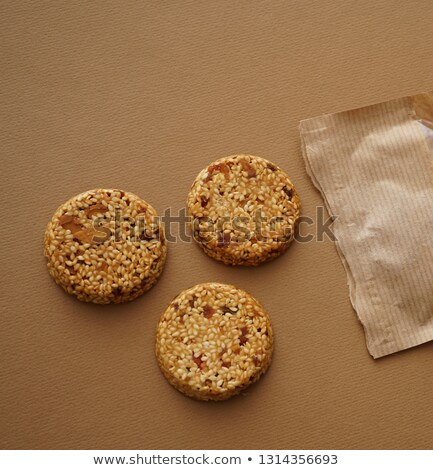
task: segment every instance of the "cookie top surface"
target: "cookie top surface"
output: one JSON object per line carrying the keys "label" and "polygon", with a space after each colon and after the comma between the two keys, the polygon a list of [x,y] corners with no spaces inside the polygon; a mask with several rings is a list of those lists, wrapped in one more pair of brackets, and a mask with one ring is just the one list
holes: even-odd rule
{"label": "cookie top surface", "polygon": [[284,171],[272,163],[262,158],[249,155],[233,155],[216,161],[201,171],[194,182],[187,198],[187,207],[192,220],[194,237],[208,255],[229,264],[256,265],[276,257],[284,251],[293,239],[295,227],[300,215],[300,201],[294,185]]}
{"label": "cookie top surface", "polygon": [[53,277],[67,292],[76,296],[80,300],[98,303],[122,302],[134,299],[152,287],[163,268],[166,254],[166,243],[163,230],[157,219],[157,214],[151,205],[131,193],[115,189],[95,189],[77,195],[58,208],[48,225],[45,234],[44,247],[49,271]]}
{"label": "cookie top surface", "polygon": [[257,380],[270,364],[273,346],[273,337],[270,319],[261,304],[252,296],[246,292],[231,285],[215,283],[204,283],[185,290],[174,299],[162,315],[157,328],[156,341],[156,354],[162,371],[171,384],[187,395],[204,400],[222,400],[238,393],[251,383]]}

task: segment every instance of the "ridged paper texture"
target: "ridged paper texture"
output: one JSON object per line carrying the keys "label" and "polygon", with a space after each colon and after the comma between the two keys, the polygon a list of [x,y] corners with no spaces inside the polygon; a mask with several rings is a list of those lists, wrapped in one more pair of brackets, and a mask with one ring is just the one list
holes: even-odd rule
{"label": "ridged paper texture", "polygon": [[425,93],[336,114],[327,115],[302,121],[300,128],[304,156],[309,174],[322,195],[331,214],[335,216],[334,229],[337,249],[347,272],[351,302],[365,330],[368,350],[375,359],[429,341],[433,339],[433,244],[431,238],[433,231],[433,93]]}

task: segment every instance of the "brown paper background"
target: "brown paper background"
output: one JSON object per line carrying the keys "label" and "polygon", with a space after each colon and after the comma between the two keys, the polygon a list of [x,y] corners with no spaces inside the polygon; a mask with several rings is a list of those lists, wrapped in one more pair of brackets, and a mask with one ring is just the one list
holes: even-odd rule
{"label": "brown paper background", "polygon": [[[206,257],[195,244],[171,244],[165,271],[156,288],[131,304],[104,307],[84,304],[65,294],[49,277],[42,254],[42,239],[46,223],[58,205],[71,196],[94,187],[119,187],[139,194],[162,212],[166,207],[181,208],[195,174],[213,159],[239,152],[261,155],[286,168],[298,188],[306,215],[312,216],[322,201],[305,172],[298,136],[298,120],[433,89],[433,16],[430,1],[312,1],[249,2],[153,1],[91,2],[61,1],[52,2],[2,1],[0,6],[1,62],[1,135],[2,181],[0,363],[0,446],[8,448],[431,448],[433,440],[433,346],[432,342],[374,362],[366,350],[363,331],[350,304],[344,270],[332,242],[294,244],[282,258],[258,268],[228,268]],[[184,397],[165,382],[153,357],[153,337],[157,319],[168,302],[181,290],[204,280],[238,284],[259,298],[271,313],[276,335],[275,357],[269,373],[244,395],[224,403],[199,403]]]}

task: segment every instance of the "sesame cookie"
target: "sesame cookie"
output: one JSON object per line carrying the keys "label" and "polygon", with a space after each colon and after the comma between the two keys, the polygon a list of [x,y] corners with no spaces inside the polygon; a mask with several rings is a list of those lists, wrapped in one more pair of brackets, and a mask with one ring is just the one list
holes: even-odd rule
{"label": "sesame cookie", "polygon": [[186,395],[199,400],[225,400],[238,393],[257,380],[266,371],[270,364],[273,350],[273,335],[270,319],[261,304],[248,293],[231,285],[215,283],[203,283],[181,292],[170,304],[161,317],[157,328],[156,339],[156,356],[161,369],[170,384]]}
{"label": "sesame cookie", "polygon": [[194,238],[209,256],[230,265],[256,265],[275,258],[285,251],[294,237],[295,226],[300,216],[300,200],[293,184],[283,170],[265,159],[249,155],[234,155],[216,161],[200,172],[193,184],[187,199],[187,206],[192,225]]}
{"label": "sesame cookie", "polygon": [[44,250],[49,271],[54,280],[70,294],[75,295],[79,300],[101,304],[126,302],[135,299],[153,286],[162,272],[166,257],[167,246],[162,225],[157,221],[157,214],[151,205],[131,193],[115,189],[96,189],[75,196],[57,209],[46,229],[44,243]]}

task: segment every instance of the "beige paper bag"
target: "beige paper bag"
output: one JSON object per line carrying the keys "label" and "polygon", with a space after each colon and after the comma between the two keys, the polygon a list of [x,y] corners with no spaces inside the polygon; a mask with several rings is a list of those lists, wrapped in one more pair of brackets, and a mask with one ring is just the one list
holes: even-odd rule
{"label": "beige paper bag", "polygon": [[315,185],[321,192],[330,213],[336,217],[333,227],[338,252],[347,271],[350,299],[365,330],[368,350],[375,359],[428,341],[433,340],[433,92],[395,100],[345,112],[305,120],[300,123],[302,146],[307,169]]}

